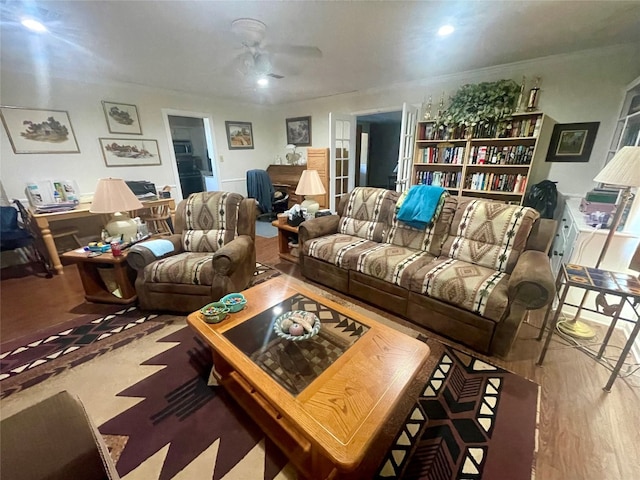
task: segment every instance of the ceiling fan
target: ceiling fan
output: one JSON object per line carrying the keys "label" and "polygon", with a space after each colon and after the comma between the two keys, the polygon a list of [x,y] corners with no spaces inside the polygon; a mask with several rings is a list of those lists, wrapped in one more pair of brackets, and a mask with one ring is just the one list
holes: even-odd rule
{"label": "ceiling fan", "polygon": [[231,31],[240,41],[244,51],[236,57],[237,69],[242,75],[260,78],[269,77],[282,80],[283,75],[276,73],[272,61],[273,55],[286,55],[300,57],[320,58],[322,53],[319,47],[287,44],[282,45],[270,44],[265,44],[267,25],[258,20],[249,18],[240,18],[231,23]]}

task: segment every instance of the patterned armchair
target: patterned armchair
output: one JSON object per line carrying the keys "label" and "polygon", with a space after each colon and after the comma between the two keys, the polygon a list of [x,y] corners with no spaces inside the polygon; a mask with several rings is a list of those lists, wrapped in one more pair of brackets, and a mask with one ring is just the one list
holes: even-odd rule
{"label": "patterned armchair", "polygon": [[246,288],[251,280],[255,269],[255,228],[256,208],[254,199],[245,199],[237,193],[221,192],[203,192],[192,194],[178,205],[175,216],[175,233],[165,239],[141,243],[132,247],[126,260],[138,272],[135,284],[141,309],[150,310],[162,310],[180,312],[192,312],[213,301],[218,300],[227,293],[240,291]]}

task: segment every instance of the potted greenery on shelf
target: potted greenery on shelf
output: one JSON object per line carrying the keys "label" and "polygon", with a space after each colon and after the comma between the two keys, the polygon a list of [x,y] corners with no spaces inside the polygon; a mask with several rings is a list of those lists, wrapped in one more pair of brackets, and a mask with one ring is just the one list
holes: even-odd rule
{"label": "potted greenery on shelf", "polygon": [[451,103],[440,120],[440,128],[459,126],[463,126],[467,128],[485,124],[497,123],[501,120],[507,118],[513,113],[520,90],[520,86],[513,80],[504,79],[493,82],[484,82],[477,84],[468,84],[461,87],[451,99]]}

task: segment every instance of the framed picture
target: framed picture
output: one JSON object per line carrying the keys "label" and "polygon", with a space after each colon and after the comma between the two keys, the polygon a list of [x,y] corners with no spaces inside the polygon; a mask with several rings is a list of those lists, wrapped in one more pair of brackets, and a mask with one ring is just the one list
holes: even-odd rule
{"label": "framed picture", "polygon": [[254,143],[252,129],[252,124],[249,122],[229,121],[225,121],[228,145],[229,150],[250,149],[254,149]]}
{"label": "framed picture", "polygon": [[1,117],[14,153],[21,154],[68,153],[80,153],[68,113],[60,110],[48,110],[3,106],[0,110]]}
{"label": "framed picture", "polygon": [[589,123],[559,124],[555,124],[546,160],[548,162],[588,162],[593,147],[600,122],[593,122]]}
{"label": "framed picture", "polygon": [[161,165],[161,160],[158,148],[158,144],[156,140],[143,139],[99,138],[100,143],[103,156],[107,167],[134,166],[138,166]]}
{"label": "framed picture", "polygon": [[287,143],[296,145],[297,146],[311,146],[311,116],[304,117],[288,118],[286,120]]}
{"label": "framed picture", "polygon": [[135,105],[114,102],[102,101],[105,116],[109,132],[116,134],[136,134],[141,135],[142,131],[137,109]]}

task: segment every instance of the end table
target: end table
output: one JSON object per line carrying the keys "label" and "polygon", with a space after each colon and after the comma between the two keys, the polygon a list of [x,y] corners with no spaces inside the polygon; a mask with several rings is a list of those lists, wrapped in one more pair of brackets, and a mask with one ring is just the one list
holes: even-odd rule
{"label": "end table", "polygon": [[[134,286],[136,272],[126,262],[127,251],[125,250],[121,256],[114,257],[110,252],[103,253],[98,256],[89,256],[89,252],[74,250],[60,255],[65,259],[77,264],[78,269],[85,292],[85,299],[90,302],[124,304],[129,304],[137,301],[137,295]],[[115,282],[120,290],[121,298],[113,294],[105,284],[100,274],[99,268],[112,268]]]}
{"label": "end table", "polygon": [[[537,365],[542,365],[552,336],[556,327],[570,287],[580,288],[586,291],[592,291],[604,294],[610,294],[619,298],[619,304],[614,310],[611,322],[596,358],[600,359],[603,355],[608,342],[619,319],[634,322],[634,327],[614,367],[604,390],[609,392],[640,330],[640,322],[636,308],[640,299],[640,281],[637,277],[623,273],[614,272],[572,264],[562,264],[556,279],[556,289],[561,292],[559,302],[545,340]],[[635,321],[619,317],[625,303],[630,304],[636,313]],[[548,322],[553,302],[551,302],[548,307],[538,340],[542,338]],[[570,304],[565,305],[576,306]]]}

